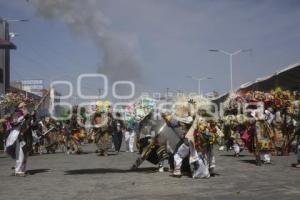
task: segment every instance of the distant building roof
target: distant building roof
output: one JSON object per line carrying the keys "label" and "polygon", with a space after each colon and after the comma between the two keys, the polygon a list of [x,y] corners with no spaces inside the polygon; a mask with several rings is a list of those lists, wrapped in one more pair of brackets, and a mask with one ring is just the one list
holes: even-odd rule
{"label": "distant building roof", "polygon": [[12,42],[5,40],[1,38],[0,39],[0,49],[16,49],[16,47]]}
{"label": "distant building roof", "polygon": [[295,63],[297,64],[293,64],[286,67],[281,70],[279,70],[272,74],[268,76],[256,79],[255,81],[251,81],[240,86],[238,90],[239,91],[257,90],[264,91],[268,91],[277,87],[280,87],[284,89],[293,90],[299,90],[300,84],[300,63]]}
{"label": "distant building roof", "polygon": [[[279,70],[272,74],[268,76],[260,78],[258,78],[254,81],[251,81],[243,84],[236,90],[237,92],[242,91],[249,91],[253,90],[264,91],[269,91],[277,87],[281,87],[282,89],[293,90],[300,90],[300,63],[296,63],[286,67],[281,70]],[[224,102],[228,97],[230,93],[226,93],[222,95],[212,100],[216,103]]]}

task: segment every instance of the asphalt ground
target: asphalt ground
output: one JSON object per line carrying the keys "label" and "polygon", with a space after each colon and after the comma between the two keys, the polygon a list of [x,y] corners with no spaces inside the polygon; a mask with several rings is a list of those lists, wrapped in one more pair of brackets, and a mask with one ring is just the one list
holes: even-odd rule
{"label": "asphalt ground", "polygon": [[169,172],[161,173],[157,172],[157,167],[147,162],[143,163],[139,170],[134,172],[129,170],[138,155],[134,153],[120,152],[118,155],[110,151],[110,157],[99,157],[94,152],[94,147],[89,144],[84,147],[86,154],[76,155],[67,155],[63,153],[40,155],[29,157],[28,166],[28,176],[24,178],[11,176],[13,172],[12,168],[14,161],[3,153],[0,153],[0,200],[11,200],[22,199],[26,200],[45,199],[49,200],[56,199],[76,199],[80,200],[85,199],[109,200],[126,199],[146,200],[155,199],[177,200],[192,199],[253,199],[257,200],[262,199],[278,199],[283,200],[294,199],[292,200],[300,199],[300,170],[290,166],[296,161],[296,157],[292,154],[287,157],[273,157],[273,164],[259,167],[255,165],[254,159],[253,155],[243,152],[241,158],[233,158],[232,152],[220,151],[215,151],[217,163],[216,176],[209,179],[201,179],[195,180],[187,176],[176,178],[172,177]]}

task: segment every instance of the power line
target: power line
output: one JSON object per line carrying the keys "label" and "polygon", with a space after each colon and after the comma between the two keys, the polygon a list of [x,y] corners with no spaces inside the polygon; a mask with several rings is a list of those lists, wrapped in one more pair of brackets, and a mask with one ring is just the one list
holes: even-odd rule
{"label": "power line", "polygon": [[[72,64],[76,65],[80,64],[80,65],[84,66],[87,64],[81,63],[81,61],[77,59],[75,59],[77,60],[73,59],[77,57],[72,57],[73,58],[69,59],[66,57],[70,57],[70,56],[63,51],[61,51],[52,47],[49,45],[43,42],[36,40],[35,39],[35,44],[38,44],[38,47],[43,46],[43,51],[45,51],[45,50],[51,53],[53,54],[51,55],[59,56],[66,62],[68,63],[66,64],[71,64],[68,62],[72,62]],[[30,44],[32,44],[31,42]],[[25,35],[26,37],[26,34]]]}

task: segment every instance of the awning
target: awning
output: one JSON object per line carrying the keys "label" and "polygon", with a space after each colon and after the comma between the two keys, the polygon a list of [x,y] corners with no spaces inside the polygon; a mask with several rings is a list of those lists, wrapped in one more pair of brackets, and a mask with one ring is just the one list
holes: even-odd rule
{"label": "awning", "polygon": [[282,89],[291,90],[299,90],[300,88],[300,63],[295,63],[297,64],[290,65],[281,70],[279,70],[272,74],[272,75],[261,78],[256,79],[256,81],[249,82],[245,84],[241,85],[238,91],[259,90],[264,91],[268,91],[277,87],[281,87]]}
{"label": "awning", "polygon": [[[295,63],[273,73],[271,75],[260,78],[258,78],[254,81],[250,81],[241,85],[235,92],[243,92],[256,90],[263,91],[269,91],[276,88],[276,87],[280,87],[285,90],[289,90],[293,91],[296,90],[300,91],[300,63]],[[224,102],[228,97],[230,93],[226,93],[214,99],[213,98],[213,102],[218,103]]]}
{"label": "awning", "polygon": [[0,49],[16,49],[16,46],[12,43],[8,41],[1,38],[0,39]]}

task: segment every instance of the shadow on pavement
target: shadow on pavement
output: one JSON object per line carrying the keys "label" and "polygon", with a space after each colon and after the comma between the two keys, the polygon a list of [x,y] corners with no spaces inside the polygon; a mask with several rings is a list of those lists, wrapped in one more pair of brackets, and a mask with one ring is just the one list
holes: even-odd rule
{"label": "shadow on pavement", "polygon": [[35,169],[33,170],[27,170],[27,172],[29,175],[33,175],[41,173],[46,173],[50,171],[50,169]]}
{"label": "shadow on pavement", "polygon": [[240,160],[240,162],[242,162],[255,165],[257,164],[256,160],[254,158],[252,159],[244,160]]}
{"label": "shadow on pavement", "polygon": [[157,170],[157,168],[153,167],[150,167],[146,168],[140,168],[135,170],[125,169],[121,169],[107,168],[103,168],[85,169],[71,170],[65,171],[65,174],[63,175],[76,175],[93,174],[98,174],[115,173],[155,173]]}
{"label": "shadow on pavement", "polygon": [[116,156],[120,154],[112,153],[108,153],[108,156],[106,156],[100,155],[98,152],[97,156],[101,157],[105,157]]}
{"label": "shadow on pavement", "polygon": [[[234,155],[232,154],[233,155],[229,154],[224,154],[219,156],[226,157],[230,157],[234,158]],[[239,155],[239,157],[247,157],[247,155]]]}

